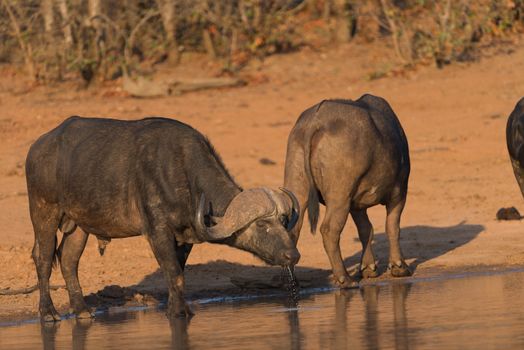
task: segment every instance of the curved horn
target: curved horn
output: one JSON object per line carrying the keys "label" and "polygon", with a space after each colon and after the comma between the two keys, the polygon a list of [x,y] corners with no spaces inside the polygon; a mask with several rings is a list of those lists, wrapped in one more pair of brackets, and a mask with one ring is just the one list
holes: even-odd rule
{"label": "curved horn", "polygon": [[196,216],[196,222],[195,227],[209,240],[217,240],[226,238],[231,236],[236,232],[247,226],[258,218],[271,213],[275,210],[275,204],[268,194],[266,189],[256,189],[246,190],[239,193],[235,196],[229,204],[223,216],[217,219],[217,224],[211,227],[207,226],[204,221],[204,216],[205,198],[201,197]]}
{"label": "curved horn", "polygon": [[205,240],[216,240],[225,238],[231,235],[229,234],[220,234],[218,230],[214,229],[214,227],[208,227],[205,223],[205,207],[206,203],[205,196],[202,192],[199,202],[198,207],[196,212],[195,223],[196,228],[199,233],[204,236]]}
{"label": "curved horn", "polygon": [[205,224],[204,217],[205,216],[204,212],[205,208],[205,197],[204,193],[202,193],[200,198],[196,212],[195,221],[195,227],[198,235],[199,234],[203,234],[205,238],[206,237],[208,236],[207,232],[207,228]]}
{"label": "curved horn", "polygon": [[298,221],[300,211],[300,207],[297,199],[295,195],[290,191],[285,188],[281,187],[279,189],[289,197],[292,203],[292,211],[290,216],[288,219],[287,231],[291,231],[295,226]]}

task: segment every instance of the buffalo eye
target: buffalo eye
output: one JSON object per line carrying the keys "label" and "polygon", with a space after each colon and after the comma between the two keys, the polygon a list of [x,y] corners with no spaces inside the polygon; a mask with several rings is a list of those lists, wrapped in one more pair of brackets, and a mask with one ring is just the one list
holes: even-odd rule
{"label": "buffalo eye", "polygon": [[267,224],[265,221],[261,220],[260,220],[256,222],[257,227],[260,228],[264,228],[268,225]]}
{"label": "buffalo eye", "polygon": [[287,215],[281,215],[280,217],[280,221],[283,226],[286,227],[287,227],[289,222],[288,217]]}

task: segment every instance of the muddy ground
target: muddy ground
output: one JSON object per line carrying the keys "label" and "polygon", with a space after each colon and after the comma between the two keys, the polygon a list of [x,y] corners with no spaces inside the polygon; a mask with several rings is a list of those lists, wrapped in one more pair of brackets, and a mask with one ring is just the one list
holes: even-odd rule
{"label": "muddy ground", "polygon": [[[287,135],[301,111],[323,99],[338,97],[355,99],[365,92],[384,96],[391,104],[402,122],[410,144],[412,168],[408,198],[402,221],[401,245],[416,277],[449,271],[476,270],[524,266],[524,224],[519,221],[497,221],[494,216],[499,208],[513,205],[524,212],[524,205],[510,166],[505,143],[505,129],[507,117],[524,91],[524,49],[517,46],[500,48],[475,63],[451,65],[442,70],[431,67],[421,67],[377,80],[368,78],[388,68],[388,51],[368,46],[349,44],[338,48],[321,51],[306,50],[253,63],[241,73],[248,82],[246,87],[204,91],[153,99],[134,99],[122,92],[118,82],[83,88],[75,80],[54,86],[29,87],[12,67],[1,67],[0,93],[0,289],[29,287],[36,283],[36,274],[30,255],[33,242],[33,234],[29,217],[23,164],[29,147],[39,135],[54,127],[70,115],[99,116],[130,119],[156,115],[180,119],[208,135],[236,180],[245,188],[264,185],[274,187],[282,184]],[[154,303],[166,293],[165,284],[148,244],[142,237],[111,242],[103,258],[99,256],[95,239],[90,239],[80,263],[80,281],[90,304]],[[189,298],[236,293],[255,293],[273,285],[271,279],[278,274],[278,269],[268,267],[249,254],[224,246],[204,244],[194,247],[189,259],[186,277]],[[322,248],[321,237],[309,234],[306,223],[299,244],[302,257],[297,272],[303,286],[327,285],[330,264]],[[37,315],[38,292],[14,296],[0,296],[0,320],[10,320]],[[175,69],[161,69],[162,76],[207,77],[218,67],[209,64],[203,58],[185,56],[185,62]],[[376,234],[374,247],[382,271],[386,268],[388,247],[384,231],[385,213],[381,206],[369,210]],[[351,269],[358,262],[360,246],[354,224],[349,221],[344,231],[341,244],[347,267]],[[62,313],[68,309],[67,291],[62,288],[51,293],[55,304]],[[58,269],[52,275],[52,285],[65,284]],[[239,286],[257,288],[243,291]]]}

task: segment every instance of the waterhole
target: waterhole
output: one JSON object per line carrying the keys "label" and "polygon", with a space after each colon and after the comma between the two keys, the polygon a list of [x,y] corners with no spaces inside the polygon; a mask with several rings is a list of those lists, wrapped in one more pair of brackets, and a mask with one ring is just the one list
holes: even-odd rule
{"label": "waterhole", "polygon": [[[285,297],[235,302],[194,302],[196,316],[189,322],[182,320],[168,321],[163,310],[113,310],[100,314],[93,320],[64,320],[60,323],[42,325],[36,322],[0,327],[0,349],[253,349],[489,349],[524,348],[524,271],[432,278],[407,282],[400,280],[382,282],[347,291],[336,290],[324,293],[311,293],[302,290],[297,304],[291,307]],[[293,270],[288,270],[289,282],[294,280]]]}

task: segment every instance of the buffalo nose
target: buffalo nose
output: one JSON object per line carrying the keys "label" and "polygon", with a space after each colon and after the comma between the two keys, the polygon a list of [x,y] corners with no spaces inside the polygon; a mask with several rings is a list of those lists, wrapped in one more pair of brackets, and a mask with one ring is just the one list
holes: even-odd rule
{"label": "buffalo nose", "polygon": [[284,258],[289,261],[291,265],[295,265],[299,261],[300,257],[299,251],[295,249],[291,249],[284,252]]}

